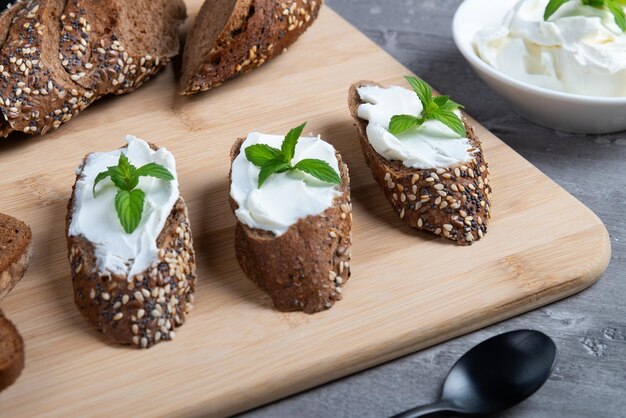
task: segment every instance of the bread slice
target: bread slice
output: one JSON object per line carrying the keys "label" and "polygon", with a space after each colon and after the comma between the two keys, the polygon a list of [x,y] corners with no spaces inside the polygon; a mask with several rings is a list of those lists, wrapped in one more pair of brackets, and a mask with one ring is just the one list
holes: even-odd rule
{"label": "bread slice", "polygon": [[[195,258],[187,208],[183,199],[179,198],[175,204],[156,242],[160,257],[147,270],[135,276],[129,281],[126,276],[118,276],[97,270],[93,244],[83,236],[66,236],[73,283],[75,303],[79,310],[93,326],[100,330],[115,343],[131,345],[138,348],[148,348],[160,342],[174,339],[176,329],[184,324],[187,315],[193,308],[196,277]],[[68,211],[65,230],[69,231],[75,202],[75,187],[68,205]]]}
{"label": "bread slice", "polygon": [[296,41],[316,19],[323,0],[206,0],[199,13],[192,29],[188,35],[184,53],[180,94],[189,95],[217,87],[229,79],[257,68],[280,54]]}
{"label": "bread slice", "polygon": [[60,57],[65,68],[81,87],[95,92],[96,98],[108,94],[121,94],[133,91],[168,64],[180,51],[179,28],[186,18],[186,8],[183,0],[108,0],[104,2],[99,0],[68,0],[61,18],[62,28],[61,32]]}
{"label": "bread slice", "polygon": [[179,50],[179,27],[186,17],[184,0],[139,0],[135,1],[115,0],[25,0],[3,12],[1,33],[6,31],[6,39],[0,51],[0,110],[4,121],[0,123],[0,137],[5,137],[13,130],[33,134],[44,134],[70,120],[95,100],[107,94],[121,94],[133,91],[166,65]]}
{"label": "bread slice", "polygon": [[0,301],[11,290],[23,276],[31,260],[33,251],[32,233],[30,227],[24,223],[16,219],[0,213]]}
{"label": "bread slice", "polygon": [[389,161],[376,152],[367,138],[366,130],[368,122],[358,117],[358,107],[363,104],[357,91],[358,87],[375,85],[383,87],[371,81],[361,81],[351,86],[349,93],[349,108],[356,124],[363,153],[374,178],[384,192],[393,209],[408,225],[457,242],[460,245],[470,245],[482,238],[487,231],[491,216],[491,185],[488,166],[485,160],[480,140],[476,135],[472,126],[463,118],[469,140],[474,148],[471,162],[444,168],[435,168],[423,170],[408,168],[399,161]]}
{"label": "bread slice", "polygon": [[0,392],[7,388],[15,382],[21,373],[24,367],[25,361],[23,340],[14,325],[6,318],[0,309]]}
{"label": "bread slice", "polygon": [[[340,187],[342,194],[335,199],[333,206],[325,210],[322,214],[301,219],[279,238],[270,232],[251,228],[238,221],[236,226],[235,247],[238,262],[246,275],[270,296],[276,309],[283,312],[300,311],[311,314],[330,308],[338,301],[342,299],[342,288],[350,277],[352,210],[350,194],[350,182],[348,169],[337,152],[341,177],[343,181]],[[231,162],[237,157],[245,139],[239,139],[234,145],[231,151]],[[231,197],[230,202],[233,213],[238,209],[237,203]]]}

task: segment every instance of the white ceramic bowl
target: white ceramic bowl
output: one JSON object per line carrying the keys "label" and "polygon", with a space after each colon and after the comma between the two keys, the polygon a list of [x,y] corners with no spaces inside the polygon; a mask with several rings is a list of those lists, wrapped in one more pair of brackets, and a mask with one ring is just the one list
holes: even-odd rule
{"label": "white ceramic bowl", "polygon": [[569,94],[538,87],[510,78],[487,64],[478,57],[472,45],[475,34],[484,27],[498,25],[509,10],[516,4],[517,0],[465,0],[456,13],[453,24],[453,35],[457,47],[484,82],[506,100],[513,109],[528,119],[540,125],[566,132],[590,134],[601,134],[626,130],[626,97],[595,97]]}

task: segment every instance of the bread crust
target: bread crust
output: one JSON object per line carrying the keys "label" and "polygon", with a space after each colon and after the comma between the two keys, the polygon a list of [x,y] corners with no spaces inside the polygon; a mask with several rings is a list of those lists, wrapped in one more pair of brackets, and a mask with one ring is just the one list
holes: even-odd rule
{"label": "bread crust", "polygon": [[[131,92],[163,68],[179,50],[178,29],[186,15],[183,0],[122,1],[118,0],[27,0],[14,5],[2,15],[7,36],[0,53],[0,137],[6,137],[12,130],[43,135],[69,121],[97,99],[107,94],[121,94]],[[152,22],[151,30],[142,32],[140,22]],[[134,48],[140,41],[145,43],[145,50],[138,51]]]}
{"label": "bread crust", "polygon": [[323,0],[238,0],[226,24],[214,43],[206,48],[201,48],[198,33],[208,29],[209,25],[214,24],[213,18],[217,2],[205,1],[188,36],[184,54],[180,94],[191,95],[217,87],[230,79],[259,67],[282,53],[300,37],[317,18]]}
{"label": "bread crust", "polygon": [[[186,7],[183,0],[151,0],[151,2],[110,0],[103,2],[99,0],[68,0],[61,20],[62,26],[60,48],[60,57],[65,68],[81,86],[94,92],[97,98],[109,94],[125,94],[136,89],[167,65],[179,50],[178,28],[186,19]],[[132,25],[143,15],[148,15],[144,19],[150,21],[150,31],[138,35]],[[147,43],[150,37],[155,38],[150,48],[142,51],[137,51],[136,42]]]}
{"label": "bread crust", "polygon": [[[115,343],[131,345],[138,348],[148,348],[160,342],[175,339],[176,329],[184,324],[187,315],[193,308],[196,277],[195,256],[187,208],[183,199],[179,198],[175,204],[157,240],[158,257],[147,270],[130,278],[98,271],[93,245],[83,236],[71,236],[67,233],[68,256],[71,268],[75,303],[79,310],[88,321]],[[76,183],[67,209],[66,230],[68,232],[72,219],[75,200]],[[78,173],[76,181],[81,177]]]}
{"label": "bread crust", "polygon": [[0,300],[2,300],[14,287],[23,276],[27,269],[32,258],[33,250],[32,232],[29,226],[23,222],[4,214],[0,214]]}
{"label": "bread crust", "polygon": [[474,148],[471,161],[449,167],[420,170],[408,168],[398,161],[389,161],[376,152],[367,138],[366,130],[368,122],[358,117],[358,108],[362,103],[357,88],[364,86],[382,86],[370,81],[361,81],[352,85],[349,91],[349,108],[357,127],[361,146],[367,164],[394,211],[411,227],[417,228],[454,241],[460,245],[470,245],[479,240],[486,234],[491,217],[492,192],[488,165],[484,157],[481,143],[472,126],[463,118],[469,140]]}
{"label": "bread crust", "polygon": [[[293,225],[282,235],[277,237],[271,232],[251,228],[237,220],[235,236],[235,249],[238,262],[246,275],[270,296],[276,309],[283,312],[300,311],[311,314],[331,308],[338,301],[342,299],[343,287],[351,277],[351,249],[352,207],[350,195],[350,182],[348,168],[337,152],[342,182],[340,189],[342,194],[335,199],[334,204],[318,216],[309,216]],[[239,139],[234,145],[231,151],[232,162],[237,157],[244,139]],[[234,214],[238,207],[237,203],[230,197],[231,208]],[[232,185],[232,168],[229,179]]]}
{"label": "bread crust", "polygon": [[19,377],[25,365],[24,344],[23,339],[13,324],[6,318],[0,309],[0,392],[12,385]]}

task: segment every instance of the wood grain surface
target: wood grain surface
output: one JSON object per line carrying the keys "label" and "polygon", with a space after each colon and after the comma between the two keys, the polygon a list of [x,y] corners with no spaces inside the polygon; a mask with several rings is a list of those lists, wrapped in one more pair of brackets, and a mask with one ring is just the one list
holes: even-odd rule
{"label": "wood grain surface", "polygon": [[[20,217],[32,226],[35,237],[35,258],[28,274],[1,306],[26,338],[27,367],[17,384],[0,395],[0,416],[225,416],[265,403],[420,349],[570,295],[592,284],[605,269],[611,253],[605,225],[589,210],[486,130],[478,127],[492,171],[494,187],[494,221],[484,241],[464,249],[409,229],[392,213],[365,166],[346,105],[348,85],[359,79],[373,79],[385,84],[400,83],[407,70],[328,9],[324,10],[318,23],[288,53],[254,73],[231,82],[213,92],[190,99],[178,97],[172,68],[131,96],[108,99],[96,105],[55,134],[35,139],[17,136],[0,143],[0,211]],[[174,341],[144,352],[112,345],[89,326],[74,307],[64,237],[64,217],[76,167],[85,153],[118,148],[127,132],[169,148],[177,158],[182,194],[188,201],[198,260],[198,289],[196,307]],[[228,152],[234,139],[254,130],[280,134],[307,119],[307,129],[320,134],[338,148],[351,168],[354,210],[353,278],[345,289],[345,299],[329,311],[313,316],[298,313],[284,314],[272,311],[269,299],[242,275],[233,254],[233,219],[227,203]]]}

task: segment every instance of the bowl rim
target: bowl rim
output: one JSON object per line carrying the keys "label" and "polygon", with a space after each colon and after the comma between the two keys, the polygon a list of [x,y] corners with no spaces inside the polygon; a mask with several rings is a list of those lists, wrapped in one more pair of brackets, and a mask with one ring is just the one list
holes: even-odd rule
{"label": "bowl rim", "polygon": [[[594,96],[589,96],[557,91],[533,85],[516,79],[509,76],[494,68],[481,59],[471,47],[472,43],[462,39],[460,32],[461,25],[466,22],[461,22],[461,16],[465,9],[471,7],[471,3],[485,0],[464,0],[455,12],[452,25],[453,38],[457,48],[469,63],[476,67],[481,71],[500,81],[518,89],[523,89],[544,97],[561,99],[582,104],[610,105],[615,104],[626,105],[626,97]],[[509,0],[513,2],[518,0]]]}

